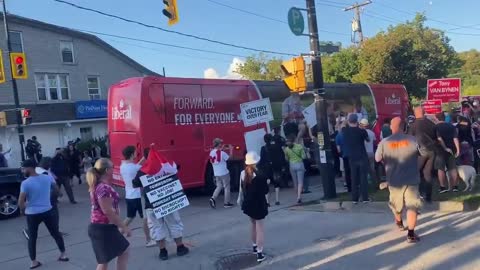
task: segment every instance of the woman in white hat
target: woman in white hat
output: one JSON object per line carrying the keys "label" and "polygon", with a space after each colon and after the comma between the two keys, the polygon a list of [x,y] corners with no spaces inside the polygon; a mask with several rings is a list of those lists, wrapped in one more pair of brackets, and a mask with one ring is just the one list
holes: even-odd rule
{"label": "woman in white hat", "polygon": [[259,172],[256,166],[260,160],[260,156],[254,151],[246,153],[245,162],[246,166],[244,171],[241,172],[240,179],[240,186],[239,197],[236,203],[241,204],[243,212],[250,217],[251,225],[251,233],[253,248],[253,252],[257,254],[257,262],[261,262],[266,259],[263,253],[264,241],[264,220],[268,213],[268,209],[266,195],[269,191],[268,180],[266,176]]}

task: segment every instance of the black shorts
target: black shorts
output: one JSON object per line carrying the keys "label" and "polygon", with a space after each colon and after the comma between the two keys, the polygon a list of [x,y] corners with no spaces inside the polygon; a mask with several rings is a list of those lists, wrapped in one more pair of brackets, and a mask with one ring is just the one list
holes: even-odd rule
{"label": "black shorts", "polygon": [[127,217],[130,218],[135,218],[136,216],[137,211],[139,215],[142,220],[144,218],[142,204],[141,198],[136,198],[138,199],[126,199],[127,213]]}
{"label": "black shorts", "polygon": [[283,174],[282,169],[274,169],[272,175],[272,179],[271,177],[274,187],[275,188],[280,188],[283,180]]}
{"label": "black shorts", "polygon": [[439,170],[448,171],[452,170],[456,168],[456,161],[455,157],[451,154],[443,150],[441,150],[435,157],[435,169]]}
{"label": "black shorts", "polygon": [[88,228],[88,234],[91,240],[92,245],[98,264],[105,264],[109,262],[117,257],[121,255],[126,251],[129,246],[128,240],[121,234],[116,225],[110,224],[95,224],[91,223]]}

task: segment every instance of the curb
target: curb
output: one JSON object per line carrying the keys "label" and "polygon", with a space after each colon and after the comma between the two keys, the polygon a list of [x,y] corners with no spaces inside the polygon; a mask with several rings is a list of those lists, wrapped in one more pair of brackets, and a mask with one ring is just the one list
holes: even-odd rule
{"label": "curb", "polygon": [[[305,205],[297,206],[293,206],[289,209],[295,210],[318,211],[331,212],[352,211],[365,210],[369,212],[390,212],[387,202],[370,202],[366,204],[361,203],[355,204],[351,202],[339,202],[323,201],[316,204]],[[424,203],[422,208],[423,212],[437,211],[442,212],[465,212],[476,211],[480,209],[480,204],[471,202],[444,201],[428,203]]]}

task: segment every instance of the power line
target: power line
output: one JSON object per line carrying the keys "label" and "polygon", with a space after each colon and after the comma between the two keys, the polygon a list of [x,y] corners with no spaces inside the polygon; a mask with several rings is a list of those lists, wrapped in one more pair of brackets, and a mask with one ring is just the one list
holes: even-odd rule
{"label": "power line", "polygon": [[340,5],[338,6],[343,7],[345,5],[349,5],[349,3],[343,2],[334,1],[326,0],[317,0],[316,3],[331,4]]}
{"label": "power line", "polygon": [[399,22],[395,21],[392,20],[388,19],[387,19],[374,15],[365,12],[364,14],[365,16],[373,18],[382,20],[388,22],[397,24]]}
{"label": "power line", "polygon": [[475,26],[480,26],[480,24],[471,24],[473,25],[469,25],[464,27],[458,27],[449,29],[446,31],[459,30],[457,29],[469,28],[476,29],[480,30],[479,28],[475,28]]}
{"label": "power line", "polygon": [[462,33],[447,31],[443,31],[450,34],[458,35],[469,36],[480,36],[480,32],[479,34],[469,33]]}
{"label": "power line", "polygon": [[205,0],[207,1],[217,5],[221,6],[234,10],[247,14],[251,15],[265,19],[272,21],[279,22],[279,23],[288,24],[288,22],[274,18],[270,17],[260,14],[256,13],[246,10],[238,8],[222,3],[212,0]]}
{"label": "power line", "polygon": [[377,18],[388,22],[397,23],[406,23],[403,21],[399,20],[392,17],[389,17],[373,11],[369,10],[368,11],[364,11],[365,15],[373,18]]}
{"label": "power line", "polygon": [[[379,19],[388,22],[397,24],[400,23],[404,23],[406,22],[390,17],[371,11],[366,11],[365,10],[364,15],[369,17]],[[465,33],[453,32],[449,30],[443,30],[441,29],[437,31],[440,31],[446,33],[455,35],[472,36],[480,36],[480,33]]]}
{"label": "power line", "polygon": [[225,53],[216,51],[201,49],[196,48],[177,45],[148,40],[130,37],[119,35],[104,33],[95,31],[78,29],[72,29],[74,30],[88,33],[92,34],[118,38],[135,41],[137,41],[164,46],[176,48],[189,50],[208,53],[220,55],[230,56],[237,57],[247,57],[247,56],[235,54]]}
{"label": "power line", "polygon": [[[288,22],[283,20],[278,19],[266,16],[261,14],[238,8],[228,5],[212,0],[205,0],[207,1],[215,4],[221,6],[234,10],[247,14],[257,17],[261,18],[280,23],[284,24],[288,24]],[[349,36],[349,34],[337,32],[326,30],[319,30],[319,32],[321,32],[345,36]]]}
{"label": "power line", "polygon": [[211,39],[203,37],[190,34],[183,33],[178,31],[170,30],[156,26],[137,21],[129,19],[116,15],[110,14],[105,12],[90,8],[81,6],[76,4],[61,0],[53,0],[53,1],[71,6],[75,8],[95,13],[112,18],[139,25],[149,28],[156,29],[165,32],[179,35],[200,40],[222,45],[241,49],[258,52],[281,55],[290,56],[296,56],[295,54],[273,51],[269,50],[265,50],[243,46],[221,41]]}
{"label": "power line", "polygon": [[[456,27],[454,30],[458,29],[469,28],[477,30],[480,30],[479,28],[477,28],[470,26],[463,26],[447,22],[433,18],[426,16],[427,20],[439,23]],[[380,2],[376,1],[375,3],[376,3],[382,6],[398,12],[401,13],[411,15],[416,15],[416,13],[403,10],[399,9],[395,7],[390,6]]]}
{"label": "power line", "polygon": [[229,60],[220,59],[204,57],[196,56],[185,54],[173,53],[162,51],[161,49],[148,47],[140,45],[122,41],[113,39],[107,39],[111,42],[115,42],[117,43],[139,48],[146,49],[163,53],[163,54],[178,55],[176,56],[186,57],[190,59],[201,59],[221,62],[230,63],[233,61]]}
{"label": "power line", "polygon": [[342,9],[343,7],[344,6],[330,4],[328,3],[316,2],[316,5],[319,6],[325,6],[337,8]]}

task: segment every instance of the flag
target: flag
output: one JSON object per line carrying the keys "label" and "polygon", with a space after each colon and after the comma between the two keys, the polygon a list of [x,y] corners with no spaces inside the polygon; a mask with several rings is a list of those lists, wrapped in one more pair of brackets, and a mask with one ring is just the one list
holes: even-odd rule
{"label": "flag", "polygon": [[146,162],[142,165],[141,171],[148,175],[161,175],[176,174],[178,170],[177,171],[177,166],[175,162],[170,160],[165,157],[159,152],[157,150],[151,149],[147,158]]}

